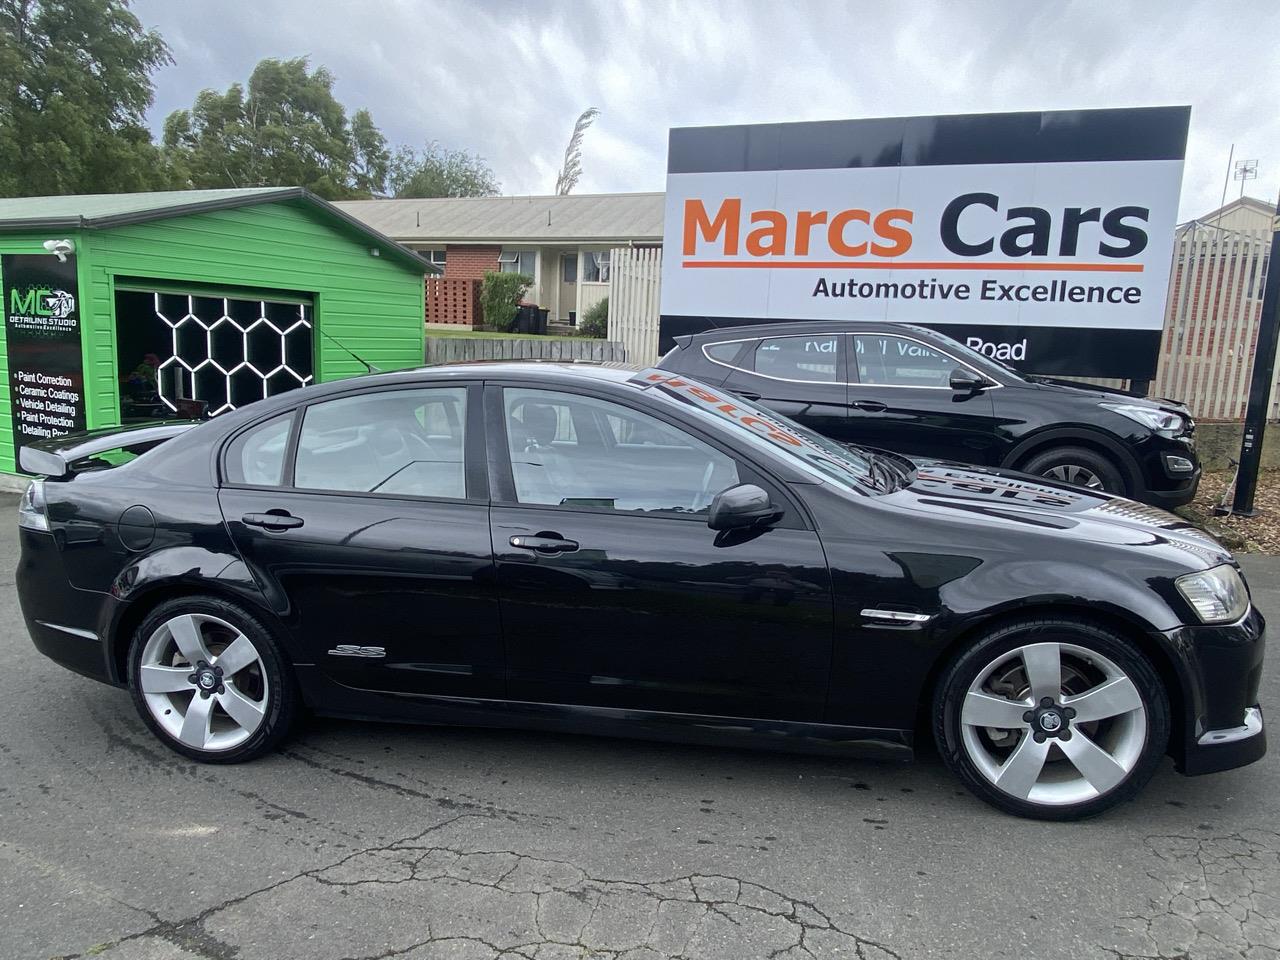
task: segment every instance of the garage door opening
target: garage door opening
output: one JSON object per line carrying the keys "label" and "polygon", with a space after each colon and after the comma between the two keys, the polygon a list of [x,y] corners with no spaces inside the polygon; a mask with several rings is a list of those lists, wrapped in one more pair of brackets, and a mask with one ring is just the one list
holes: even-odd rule
{"label": "garage door opening", "polygon": [[314,382],[313,305],[295,300],[252,299],[127,288],[116,292],[116,332],[121,422],[157,419],[214,416],[260,399]]}

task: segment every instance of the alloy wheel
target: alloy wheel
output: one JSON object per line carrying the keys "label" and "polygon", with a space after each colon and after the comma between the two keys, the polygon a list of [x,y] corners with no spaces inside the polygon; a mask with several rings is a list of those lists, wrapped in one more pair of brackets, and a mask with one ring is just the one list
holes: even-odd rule
{"label": "alloy wheel", "polygon": [[192,749],[215,752],[229,750],[243,744],[258,730],[266,717],[269,691],[266,671],[260,651],[245,634],[226,620],[207,614],[191,613],[171,617],[150,634],[142,652],[138,680],[145,704],[154,720],[172,737]]}
{"label": "alloy wheel", "polygon": [[1044,471],[1043,476],[1056,480],[1096,490],[1104,490],[1105,488],[1102,478],[1092,470],[1082,465],[1069,463],[1052,466]]}
{"label": "alloy wheel", "polygon": [[1054,806],[1077,804],[1102,796],[1120,785],[1139,763],[1147,738],[1147,714],[1140,692],[1130,677],[1110,659],[1093,650],[1067,643],[1046,642],[1024,645],[999,656],[978,673],[966,692],[960,711],[960,733],[965,752],[982,776],[1000,791],[1019,800]]}

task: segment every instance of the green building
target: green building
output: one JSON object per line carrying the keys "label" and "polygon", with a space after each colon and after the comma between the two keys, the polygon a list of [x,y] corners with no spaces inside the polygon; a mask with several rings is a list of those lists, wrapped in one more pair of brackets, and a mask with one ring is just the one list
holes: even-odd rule
{"label": "green building", "polygon": [[16,451],[24,441],[138,420],[213,415],[288,389],[365,372],[371,366],[385,370],[421,365],[424,346],[424,275],[439,272],[419,256],[301,188],[261,188],[108,195],[0,199],[0,280],[3,286],[5,330],[0,349],[0,474],[15,475]]}

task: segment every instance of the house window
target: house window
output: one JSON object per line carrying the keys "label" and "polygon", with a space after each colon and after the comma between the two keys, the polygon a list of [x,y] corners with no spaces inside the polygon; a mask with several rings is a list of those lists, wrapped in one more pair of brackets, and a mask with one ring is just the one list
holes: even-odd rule
{"label": "house window", "polygon": [[442,250],[424,250],[420,252],[421,256],[443,272],[446,265],[446,251]]}
{"label": "house window", "polygon": [[528,250],[504,250],[499,254],[499,272],[508,273],[522,273],[531,277],[535,276],[536,251]]}
{"label": "house window", "polygon": [[583,267],[582,281],[587,282],[608,283],[610,278],[610,250],[602,251],[584,251],[582,255]]}

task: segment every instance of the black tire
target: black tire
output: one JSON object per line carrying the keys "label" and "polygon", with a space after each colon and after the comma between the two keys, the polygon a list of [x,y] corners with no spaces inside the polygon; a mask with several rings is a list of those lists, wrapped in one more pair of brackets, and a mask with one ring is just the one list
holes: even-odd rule
{"label": "black tire", "polygon": [[1051,471],[1061,470],[1069,473],[1073,467],[1089,471],[1101,481],[1103,491],[1123,496],[1129,492],[1121,469],[1107,456],[1089,448],[1074,446],[1063,446],[1049,449],[1037,454],[1024,463],[1020,469],[1024,472],[1060,482],[1074,482],[1066,478],[1051,475]]}
{"label": "black tire", "polygon": [[[166,600],[153,609],[137,628],[131,641],[128,660],[129,688],[140,716],[157,738],[176,752],[199,762],[227,764],[252,760],[274,749],[291,730],[300,709],[300,698],[291,666],[281,652],[281,646],[273,631],[259,618],[240,606],[216,597],[195,595]],[[199,749],[181,741],[157,722],[149,707],[140,682],[143,653],[148,641],[162,626],[175,618],[193,614],[214,617],[232,626],[251,641],[260,658],[261,667],[254,666],[264,677],[262,719],[256,729],[241,743],[226,749]],[[185,695],[176,698],[180,703]]]}
{"label": "black tire", "polygon": [[[1001,625],[971,642],[949,665],[940,678],[934,694],[932,717],[936,744],[946,764],[971,792],[998,809],[1019,816],[1041,820],[1068,821],[1091,817],[1135,796],[1148,782],[1163,758],[1170,734],[1170,710],[1168,694],[1159,675],[1143,653],[1120,635],[1100,625],[1068,619],[1028,619]],[[1081,802],[1050,804],[1015,797],[995,786],[974,761],[961,734],[961,705],[975,680],[992,663],[1024,646],[1048,642],[1071,644],[1107,658],[1133,682],[1146,713],[1145,740],[1127,776],[1105,792]],[[1064,754],[1050,752],[1053,762],[1069,763]],[[1032,733],[1030,725],[1022,737]]]}

